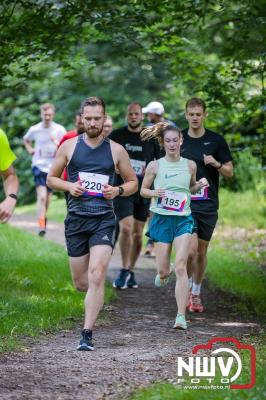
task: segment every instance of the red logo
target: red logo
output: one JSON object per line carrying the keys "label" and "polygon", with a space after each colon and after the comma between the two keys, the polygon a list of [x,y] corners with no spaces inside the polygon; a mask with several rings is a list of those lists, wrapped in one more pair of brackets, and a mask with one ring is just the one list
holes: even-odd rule
{"label": "red logo", "polygon": [[[240,350],[247,350],[249,353],[249,359],[250,377],[249,382],[243,384],[239,384],[235,383],[230,385],[230,389],[248,389],[252,388],[255,384],[256,380],[256,359],[255,348],[251,345],[240,343],[237,339],[230,337],[232,338],[214,338],[209,340],[207,344],[197,345],[193,348],[192,352],[194,355],[198,353],[199,350],[212,350],[213,346],[218,343],[222,343],[224,345],[220,348],[215,348],[217,349],[211,352],[216,355],[216,354],[224,352],[226,353],[230,353],[236,361],[237,365],[237,371],[234,376],[230,380],[231,382],[235,381],[240,375],[242,371],[242,362],[237,352]],[[225,343],[233,343],[236,349],[236,351],[232,350],[231,347],[226,347]]]}

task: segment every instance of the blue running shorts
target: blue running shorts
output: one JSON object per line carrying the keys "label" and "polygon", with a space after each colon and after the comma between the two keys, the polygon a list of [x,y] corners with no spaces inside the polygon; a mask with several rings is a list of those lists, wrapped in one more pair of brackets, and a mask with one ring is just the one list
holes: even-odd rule
{"label": "blue running shorts", "polygon": [[193,217],[191,215],[187,216],[176,216],[162,215],[154,213],[153,217],[151,221],[149,229],[146,235],[156,242],[167,243],[172,243],[176,237],[180,236],[184,234],[192,234],[195,230]]}

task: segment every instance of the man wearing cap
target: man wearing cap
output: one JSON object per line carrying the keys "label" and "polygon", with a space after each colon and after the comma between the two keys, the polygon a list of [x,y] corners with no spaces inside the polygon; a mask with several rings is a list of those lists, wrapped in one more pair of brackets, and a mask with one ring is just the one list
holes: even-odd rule
{"label": "man wearing cap", "polygon": [[174,122],[165,119],[164,116],[165,110],[163,104],[159,102],[155,101],[154,102],[150,102],[147,106],[142,109],[143,114],[147,114],[148,122],[149,120],[148,126],[161,122],[169,122],[170,125],[176,126]]}

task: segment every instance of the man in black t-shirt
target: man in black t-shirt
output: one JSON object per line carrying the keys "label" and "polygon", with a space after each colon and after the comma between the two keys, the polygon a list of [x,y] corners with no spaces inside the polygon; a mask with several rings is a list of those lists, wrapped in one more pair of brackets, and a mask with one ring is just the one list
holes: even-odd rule
{"label": "man in black t-shirt", "polygon": [[205,102],[198,98],[191,98],[186,105],[186,117],[189,127],[183,131],[183,143],[181,149],[181,155],[196,162],[197,166],[197,174],[196,179],[198,180],[204,177],[208,180],[210,186],[191,196],[191,208],[196,228],[196,232],[192,237],[191,254],[188,261],[188,274],[193,274],[193,285],[191,276],[190,281],[192,288],[189,304],[189,310],[193,312],[203,312],[203,308],[200,297],[200,291],[205,269],[207,264],[207,254],[208,246],[218,218],[218,212],[219,203],[218,199],[219,179],[220,174],[226,178],[232,177],[233,171],[232,157],[228,145],[222,136],[209,130],[204,128],[204,120],[207,115]]}
{"label": "man in black t-shirt", "polygon": [[[119,239],[122,261],[122,268],[117,278],[113,283],[114,287],[122,289],[138,287],[133,270],[140,253],[142,245],[142,234],[145,223],[149,215],[149,210],[150,200],[140,197],[140,190],[146,167],[149,162],[160,157],[160,148],[154,140],[147,142],[143,142],[140,138],[140,133],[144,127],[142,125],[143,121],[142,106],[138,103],[132,103],[128,106],[127,113],[127,121],[128,125],[122,128],[115,130],[110,134],[109,138],[123,146],[128,152],[132,166],[137,176],[139,185],[138,192],[126,199],[119,197],[114,200],[115,213],[118,219],[120,231]],[[117,181],[116,183],[119,187],[121,180],[120,176],[116,177]]]}

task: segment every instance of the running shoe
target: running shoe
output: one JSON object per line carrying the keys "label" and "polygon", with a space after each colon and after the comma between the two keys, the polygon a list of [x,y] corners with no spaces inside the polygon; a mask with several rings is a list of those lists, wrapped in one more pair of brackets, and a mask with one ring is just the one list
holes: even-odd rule
{"label": "running shoe", "polygon": [[130,279],[131,275],[129,270],[127,269],[122,268],[120,271],[120,272],[117,279],[113,282],[113,287],[119,289],[125,289],[129,286],[127,286],[128,282]]}
{"label": "running shoe", "polygon": [[127,283],[128,288],[138,288],[138,285],[135,279],[135,275],[134,272],[130,272],[130,278]]}
{"label": "running shoe", "polygon": [[201,302],[200,296],[198,295],[193,295],[192,293],[190,300],[189,306],[188,307],[190,312],[197,312],[202,313],[204,310],[204,308]]}
{"label": "running shoe", "polygon": [[184,315],[182,314],[177,314],[176,318],[175,323],[173,326],[174,329],[179,329],[186,330],[187,328],[187,323]]}
{"label": "running shoe", "polygon": [[154,258],[155,256],[154,244],[148,244],[145,249],[144,251],[144,255],[145,257]]}
{"label": "running shoe", "polygon": [[155,283],[155,286],[159,288],[159,287],[163,287],[167,285],[168,284],[170,275],[168,277],[164,278],[160,278],[159,274],[157,274],[155,278],[154,285]]}
{"label": "running shoe", "polygon": [[145,258],[146,257],[155,257],[155,247],[153,242],[149,243],[148,243],[145,249],[143,254]]}
{"label": "running shoe", "polygon": [[77,348],[77,350],[82,351],[92,351],[94,350],[94,346],[92,342],[92,332],[91,330],[84,329],[81,333],[81,339],[79,344]]}
{"label": "running shoe", "polygon": [[46,230],[47,218],[39,218],[38,222],[39,228],[38,235],[42,237],[46,234]]}

